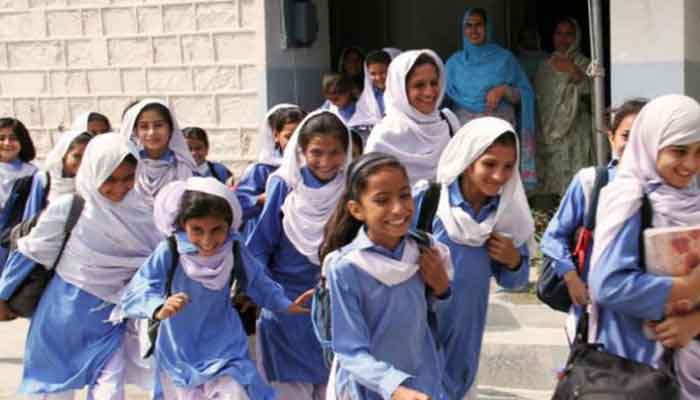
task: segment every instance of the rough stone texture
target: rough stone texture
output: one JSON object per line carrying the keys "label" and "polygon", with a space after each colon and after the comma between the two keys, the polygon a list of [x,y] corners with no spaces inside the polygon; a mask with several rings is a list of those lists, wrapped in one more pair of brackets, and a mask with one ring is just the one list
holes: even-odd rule
{"label": "rough stone texture", "polygon": [[17,115],[30,127],[42,159],[61,127],[68,128],[79,113],[90,110],[100,111],[108,116],[118,128],[123,107],[132,100],[147,97],[164,98],[172,105],[181,125],[199,125],[210,131],[211,158],[224,161],[239,173],[255,155],[255,130],[257,125],[259,72],[264,60],[256,59],[264,42],[264,1],[257,0],[0,0],[0,115]]}

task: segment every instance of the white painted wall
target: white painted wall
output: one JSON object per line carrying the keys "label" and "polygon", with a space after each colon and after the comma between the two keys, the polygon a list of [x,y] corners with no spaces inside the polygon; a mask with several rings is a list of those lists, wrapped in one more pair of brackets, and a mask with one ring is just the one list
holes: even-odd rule
{"label": "white painted wall", "polygon": [[15,115],[28,125],[41,155],[46,152],[57,135],[59,125],[69,126],[73,118],[83,111],[94,110],[105,114],[118,126],[123,107],[131,100],[148,96],[164,98],[172,105],[182,126],[197,125],[207,129],[213,142],[211,158],[232,162],[234,169],[239,170],[254,156],[253,138],[257,122],[260,69],[264,63],[263,0],[0,0],[0,115]]}

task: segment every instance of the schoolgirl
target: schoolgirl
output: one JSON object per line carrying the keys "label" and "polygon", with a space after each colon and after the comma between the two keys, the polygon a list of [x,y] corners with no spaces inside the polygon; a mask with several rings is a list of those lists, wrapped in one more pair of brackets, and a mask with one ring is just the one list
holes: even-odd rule
{"label": "schoolgirl", "polygon": [[654,326],[657,340],[649,339],[643,332],[644,320],[657,321],[664,319],[666,311],[678,301],[695,300],[700,292],[700,269],[694,268],[689,275],[680,277],[659,276],[648,273],[641,263],[640,232],[642,225],[641,208],[644,195],[649,199],[653,213],[651,222],[654,228],[700,225],[700,189],[697,179],[700,169],[700,106],[694,99],[681,95],[665,95],[652,100],[640,112],[632,127],[631,136],[617,171],[614,183],[602,189],[589,274],[590,291],[594,305],[589,332],[592,340],[602,343],[608,352],[640,362],[656,366],[660,362],[658,344],[682,349],[676,353],[677,371],[684,393],[684,398],[697,398],[700,394],[697,384],[700,364],[700,346],[693,338],[700,333],[699,311],[669,317]]}
{"label": "schoolgirl", "polygon": [[357,98],[363,90],[363,85],[364,79],[363,72],[364,52],[361,48],[354,46],[343,48],[339,57],[338,63],[337,72],[351,79],[353,83],[353,87],[352,91],[353,97]]}
{"label": "schoolgirl", "polygon": [[[368,153],[351,164],[344,193],[326,229],[327,234],[321,253],[331,297],[331,316],[332,345],[335,356],[331,381],[336,383],[329,390],[330,398],[359,400],[382,399],[447,399],[442,383],[443,367],[427,317],[429,308],[438,309],[451,301],[450,279],[452,272],[449,251],[445,245],[432,241],[432,247],[426,247],[408,234],[414,209],[408,178],[404,168],[395,157],[380,153]],[[430,296],[426,297],[426,286],[431,290]]]}
{"label": "schoolgirl", "polygon": [[22,122],[14,118],[0,118],[0,207],[4,207],[11,194],[12,187],[16,179],[26,176],[34,174],[37,170],[35,166],[30,163],[35,158],[36,154],[35,147],[28,131]]}
{"label": "schoolgirl", "polygon": [[[347,167],[351,159],[351,144],[349,131],[336,114],[328,111],[314,111],[299,124],[285,150],[281,166],[269,178],[266,190],[267,198],[258,222],[247,241],[251,253],[265,266],[270,277],[282,285],[288,298],[292,299],[315,286],[320,277],[319,247],[323,238],[323,228],[341,195]],[[323,360],[321,347],[314,334],[309,315],[288,316],[263,308],[257,327],[258,358],[265,377],[280,393],[280,399],[320,399],[324,393],[328,372]]]}
{"label": "schoolgirl", "polygon": [[383,118],[385,113],[384,93],[386,86],[387,71],[392,59],[388,53],[382,50],[378,50],[370,53],[365,60],[364,67],[364,88],[355,105],[355,112],[347,123],[348,127],[364,127],[369,130]]}
{"label": "schoolgirl", "polygon": [[[243,267],[248,284],[244,289],[258,304],[276,312],[303,312],[307,310],[287,299],[281,287],[267,276],[262,268],[242,244],[237,249],[243,265],[234,265],[233,249],[241,240],[238,230],[241,220],[241,209],[232,191],[213,178],[192,177],[187,180],[170,183],[155,197],[155,223],[162,234],[175,239],[180,259],[172,272],[173,254],[167,241],[162,242],[130,282],[123,297],[123,305],[127,316],[131,318],[149,318],[161,321],[155,349],[155,356],[165,399],[274,399],[273,390],[262,381],[248,352],[248,343],[239,318],[229,298],[232,269]],[[171,295],[166,298],[165,288],[169,279],[172,283]]]}
{"label": "schoolgirl", "polygon": [[[577,268],[573,261],[571,245],[577,231],[584,223],[584,219],[595,180],[595,167],[589,167],[579,171],[570,184],[560,203],[558,210],[549,223],[540,244],[541,250],[543,254],[553,259],[553,265],[558,276],[562,277],[566,283],[577,315],[580,311],[580,306],[588,304],[589,298],[587,283],[589,265],[584,266],[582,276],[577,272]],[[613,158],[607,166],[608,182],[614,179],[617,168],[630,134],[631,127],[637,115],[646,102],[642,100],[627,100],[623,105],[612,111],[610,128],[608,132],[608,139],[611,147]],[[591,261],[589,256],[586,261]]]}
{"label": "schoolgirl", "polygon": [[439,110],[445,91],[445,75],[442,61],[436,53],[428,49],[407,51],[396,57],[390,64],[388,74],[384,98],[386,109],[386,116],[373,128],[366,145],[365,152],[378,151],[393,155],[406,167],[411,185],[422,179],[434,179],[440,155],[450,139],[452,133],[457,131],[459,124],[457,118],[447,109]]}
{"label": "schoolgirl", "polygon": [[[444,381],[450,399],[476,399],[475,381],[478,371],[482,341],[485,328],[491,278],[506,289],[520,287],[527,283],[529,271],[528,242],[534,232],[534,225],[518,169],[518,140],[513,127],[506,121],[493,117],[482,117],[471,121],[458,131],[441,156],[437,172],[437,180],[441,188],[433,229],[436,239],[449,247],[455,271],[453,300],[437,313],[439,340],[443,346],[446,365]],[[422,207],[425,191],[418,191],[417,204]]]}
{"label": "schoolgirl", "polygon": [[[152,381],[152,373],[138,355],[137,325],[121,318],[120,295],[126,285],[162,238],[153,224],[152,212],[140,195],[133,190],[137,161],[136,154],[129,142],[119,135],[109,133],[94,138],[86,149],[83,162],[76,176],[77,193],[84,199],[84,208],[55,268],[55,274],[45,290],[32,319],[26,343],[23,376],[19,391],[43,399],[72,399],[75,391],[88,386],[89,399],[123,399],[126,380],[148,388]],[[0,281],[0,320],[12,317],[5,303],[32,270],[36,262],[49,268],[54,265],[64,239],[63,231],[73,202],[73,196],[62,196],[49,204],[30,233],[18,241],[18,251],[12,252]]]}
{"label": "schoolgirl", "polygon": [[247,168],[237,185],[235,191],[243,211],[243,220],[244,226],[243,230],[244,238],[251,233],[263,207],[266,198],[265,189],[268,178],[279,166],[282,160],[282,155],[286,146],[295,130],[306,114],[296,105],[283,103],[273,107],[268,111],[260,125],[257,144],[258,153],[257,162]]}
{"label": "schoolgirl", "polygon": [[72,125],[71,131],[83,132],[87,132],[92,135],[96,135],[111,132],[112,128],[109,119],[103,114],[95,112],[86,112],[77,116]]}
{"label": "schoolgirl", "polygon": [[145,99],[130,107],[126,113],[119,133],[137,145],[139,150],[139,166],[136,179],[136,191],[143,194],[151,204],[159,190],[165,185],[173,181],[186,179],[192,176],[197,168],[174,114],[163,101],[156,99]]}
{"label": "schoolgirl", "polygon": [[193,159],[197,165],[196,175],[204,177],[210,176],[215,178],[225,185],[232,176],[232,172],[221,163],[217,162],[211,162],[206,159],[210,148],[207,132],[203,129],[198,127],[188,127],[183,129],[183,134],[185,138]]}

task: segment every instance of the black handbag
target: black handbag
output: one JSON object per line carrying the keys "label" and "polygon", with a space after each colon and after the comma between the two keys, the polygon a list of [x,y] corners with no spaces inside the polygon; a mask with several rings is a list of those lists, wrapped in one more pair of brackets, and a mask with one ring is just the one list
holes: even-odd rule
{"label": "black handbag", "polygon": [[[579,276],[582,276],[585,265],[585,260],[588,254],[595,224],[596,213],[600,191],[608,182],[608,172],[606,167],[596,167],[594,186],[591,193],[591,197],[584,218],[584,225],[577,231],[574,255],[574,264],[576,264]],[[544,256],[543,261],[542,272],[536,283],[536,293],[539,300],[546,304],[551,308],[558,311],[568,312],[572,304],[567,285],[563,278],[557,275],[555,271],[555,265],[556,261],[550,257]]]}
{"label": "black handbag", "polygon": [[680,388],[673,367],[673,350],[666,349],[662,358],[661,368],[657,369],[645,364],[611,354],[606,352],[601,344],[592,344],[587,342],[588,313],[584,312],[578,324],[576,337],[563,374],[555,389],[552,400],[673,400],[680,399]]}

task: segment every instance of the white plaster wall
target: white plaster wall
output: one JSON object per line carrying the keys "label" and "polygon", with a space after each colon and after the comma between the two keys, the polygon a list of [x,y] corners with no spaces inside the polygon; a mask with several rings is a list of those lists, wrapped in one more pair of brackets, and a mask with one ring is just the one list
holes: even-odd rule
{"label": "white plaster wall", "polygon": [[61,126],[68,127],[75,116],[84,111],[95,110],[105,114],[118,126],[123,107],[132,100],[148,96],[165,98],[175,110],[181,126],[198,125],[209,131],[213,143],[211,157],[231,164],[237,171],[254,156],[253,139],[257,121],[260,70],[264,64],[263,0],[0,0],[0,115],[15,115],[29,126],[41,155],[47,151]]}

